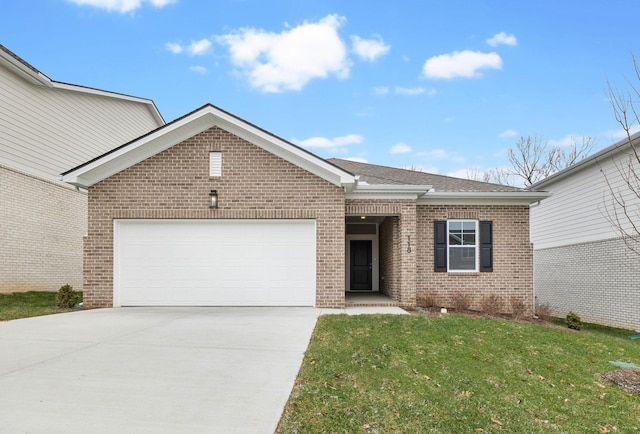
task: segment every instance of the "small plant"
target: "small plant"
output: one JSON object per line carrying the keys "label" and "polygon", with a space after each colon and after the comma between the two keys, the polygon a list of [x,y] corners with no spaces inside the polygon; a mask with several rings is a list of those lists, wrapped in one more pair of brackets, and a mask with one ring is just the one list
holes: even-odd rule
{"label": "small plant", "polygon": [[565,321],[568,328],[576,330],[581,330],[582,326],[582,322],[580,317],[579,315],[575,313],[570,311],[567,315]]}
{"label": "small plant", "polygon": [[510,299],[511,312],[514,319],[520,319],[524,317],[527,312],[527,306],[525,302],[522,298],[513,295]]}
{"label": "small plant", "polygon": [[536,303],[535,310],[535,315],[539,318],[544,321],[545,321],[549,322],[552,316],[552,309],[550,304],[545,302],[546,303]]}
{"label": "small plant", "polygon": [[67,284],[61,287],[56,295],[56,304],[58,308],[72,308],[78,303],[80,299],[80,295],[77,291],[73,290],[72,286]]}
{"label": "small plant", "polygon": [[432,292],[425,292],[417,297],[417,305],[424,308],[437,307],[441,307],[438,306],[439,300],[436,294]]}
{"label": "small plant", "polygon": [[501,298],[498,294],[494,293],[490,293],[483,296],[481,302],[481,308],[483,312],[491,316],[495,316],[501,312],[503,303]]}
{"label": "small plant", "polygon": [[470,294],[462,291],[455,291],[453,294],[453,306],[456,311],[465,311],[469,310],[471,303],[471,298]]}

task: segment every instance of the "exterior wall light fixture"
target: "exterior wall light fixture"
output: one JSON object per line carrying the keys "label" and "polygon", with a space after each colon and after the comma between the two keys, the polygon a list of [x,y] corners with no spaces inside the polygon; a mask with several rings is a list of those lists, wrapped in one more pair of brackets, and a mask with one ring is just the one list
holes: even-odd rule
{"label": "exterior wall light fixture", "polygon": [[217,209],[218,207],[218,195],[217,190],[211,190],[209,194],[210,199],[209,206],[210,209]]}

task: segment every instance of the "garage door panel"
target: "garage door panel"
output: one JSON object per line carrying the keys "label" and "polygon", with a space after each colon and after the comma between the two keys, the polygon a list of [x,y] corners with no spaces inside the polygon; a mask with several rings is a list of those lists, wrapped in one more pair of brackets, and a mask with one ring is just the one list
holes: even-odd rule
{"label": "garage door panel", "polygon": [[310,220],[117,220],[114,225],[114,305],[315,305],[316,251],[315,221]]}

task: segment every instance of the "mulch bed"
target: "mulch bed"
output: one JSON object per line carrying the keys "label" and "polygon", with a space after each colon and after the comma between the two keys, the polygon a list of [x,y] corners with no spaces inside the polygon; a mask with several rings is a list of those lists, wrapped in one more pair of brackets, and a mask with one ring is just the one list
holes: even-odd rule
{"label": "mulch bed", "polygon": [[604,375],[604,378],[612,382],[638,394],[640,394],[640,369],[628,368],[624,368],[609,373]]}

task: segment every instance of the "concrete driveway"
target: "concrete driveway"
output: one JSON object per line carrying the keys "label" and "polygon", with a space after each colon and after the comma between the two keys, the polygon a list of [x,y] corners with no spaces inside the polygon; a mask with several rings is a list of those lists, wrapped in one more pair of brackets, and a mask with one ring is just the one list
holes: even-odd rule
{"label": "concrete driveway", "polygon": [[90,310],[0,323],[0,433],[273,433],[290,393],[317,318],[322,310],[310,308],[127,308]]}

